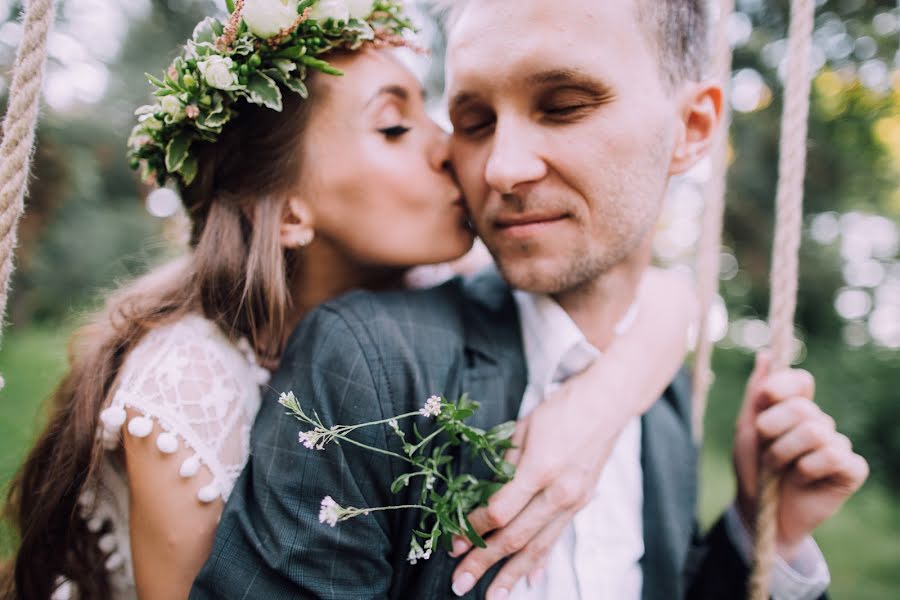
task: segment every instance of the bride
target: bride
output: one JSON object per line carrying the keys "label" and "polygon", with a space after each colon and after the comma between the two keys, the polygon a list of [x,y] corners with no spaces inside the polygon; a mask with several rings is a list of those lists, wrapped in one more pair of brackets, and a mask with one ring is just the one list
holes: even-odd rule
{"label": "bride", "polygon": [[[129,143],[133,164],[158,183],[178,184],[191,225],[189,249],[184,256],[151,272],[109,296],[105,307],[72,340],[69,370],[53,394],[50,418],[12,485],[7,512],[21,540],[5,580],[4,598],[184,598],[210,550],[218,518],[248,455],[249,434],[270,369],[275,367],[290,332],[311,308],[353,288],[386,289],[402,286],[408,268],[457,260],[473,245],[464,204],[449,166],[448,137],[426,114],[420,85],[388,48],[401,43],[409,25],[399,2],[248,0],[239,2],[228,23],[205,19],[162,80],[155,80],[159,102],[139,110],[140,121]],[[691,302],[684,285],[659,272],[645,280],[641,294],[648,316],[610,347],[607,359],[568,383],[553,401],[597,404],[597,394],[622,394],[635,415],[652,404],[682,361]],[[646,377],[626,383],[607,374],[640,368]],[[610,440],[619,424],[610,421]]]}

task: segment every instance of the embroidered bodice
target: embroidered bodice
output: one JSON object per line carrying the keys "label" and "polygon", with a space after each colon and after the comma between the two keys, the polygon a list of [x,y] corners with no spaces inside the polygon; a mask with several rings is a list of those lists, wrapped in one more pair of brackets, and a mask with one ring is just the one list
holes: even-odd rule
{"label": "embroidered bodice", "polygon": [[124,363],[111,402],[101,413],[98,435],[108,451],[97,477],[78,500],[90,530],[102,533],[99,546],[107,557],[106,566],[116,600],[136,597],[128,532],[128,481],[119,451],[123,429],[133,436],[148,437],[159,424],[155,443],[161,455],[173,454],[183,447],[190,449],[190,456],[177,467],[182,478],[194,477],[204,467],[211,473],[213,481],[199,490],[197,501],[205,503],[228,498],[236,479],[248,458],[250,429],[260,405],[260,386],[268,381],[269,372],[257,365],[254,354],[245,339],[235,344],[212,322],[198,315],[189,315],[172,324],[155,329],[137,344]]}

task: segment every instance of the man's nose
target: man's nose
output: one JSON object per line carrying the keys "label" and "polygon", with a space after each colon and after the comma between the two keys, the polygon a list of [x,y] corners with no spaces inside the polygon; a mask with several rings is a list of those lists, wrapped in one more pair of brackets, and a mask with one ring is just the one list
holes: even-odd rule
{"label": "man's nose", "polygon": [[537,151],[537,140],[528,132],[526,124],[513,120],[502,121],[498,120],[493,137],[493,143],[485,169],[485,180],[491,188],[501,194],[512,194],[517,186],[538,181],[546,175],[547,169],[546,164]]}

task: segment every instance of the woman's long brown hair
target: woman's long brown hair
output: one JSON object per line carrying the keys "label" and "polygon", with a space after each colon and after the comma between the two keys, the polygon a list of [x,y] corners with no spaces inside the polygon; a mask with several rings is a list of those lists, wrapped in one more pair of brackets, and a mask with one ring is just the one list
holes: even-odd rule
{"label": "woman's long brown hair", "polygon": [[[76,586],[79,600],[105,599],[111,595],[104,566],[107,557],[98,549],[98,539],[105,531],[91,533],[79,513],[78,500],[85,485],[96,473],[104,452],[97,439],[99,414],[106,404],[126,357],[148,332],[197,311],[216,323],[232,338],[246,337],[263,360],[278,360],[290,304],[292,266],[291,253],[282,249],[278,233],[284,207],[284,193],[300,178],[300,144],[312,105],[286,93],[282,113],[248,106],[216,143],[197,148],[200,165],[197,179],[182,195],[191,220],[190,253],[184,258],[161,267],[111,295],[104,309],[74,335],[69,349],[69,369],[50,399],[49,420],[11,485],[5,513],[20,538],[17,553],[0,575],[0,597],[6,599],[47,600],[64,577]],[[319,103],[326,86],[317,86],[314,96]]]}

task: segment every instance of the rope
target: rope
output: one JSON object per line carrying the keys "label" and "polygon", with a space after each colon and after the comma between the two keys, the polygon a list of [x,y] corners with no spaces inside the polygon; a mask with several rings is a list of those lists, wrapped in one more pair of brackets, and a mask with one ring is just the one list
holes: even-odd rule
{"label": "rope", "polygon": [[[810,70],[810,55],[815,6],[813,0],[792,0],[790,26],[788,40],[788,56],[784,112],[782,117],[775,236],[771,277],[771,295],[769,320],[774,370],[787,369],[792,362],[794,334],[793,326],[798,284],[799,251],[802,233],[803,189],[806,167],[806,149],[811,81]],[[764,468],[761,478],[754,548],[754,566],[750,581],[751,600],[767,600],[771,569],[776,549],[777,516],[779,489],[779,475]]]}
{"label": "rope", "polygon": [[[43,75],[47,51],[47,36],[54,17],[53,0],[30,0],[25,9],[24,34],[15,62],[6,115],[2,125],[3,138],[0,144],[0,246],[0,341],[5,318],[9,286],[13,270],[13,255],[17,240],[17,224],[24,210],[24,200],[33,148]],[[0,389],[4,383],[0,377]]]}
{"label": "rope", "polygon": [[[730,115],[728,95],[726,91],[722,109],[722,123],[711,148],[712,174],[707,186],[701,236],[698,244],[696,269],[700,316],[693,371],[693,429],[695,440],[699,445],[703,438],[703,427],[709,391],[713,378],[711,366],[713,343],[709,331],[709,316],[718,289],[722,232],[725,208],[725,198],[728,162],[728,134]],[[715,49],[716,63],[713,71],[726,90],[731,76],[732,54],[727,34],[727,23],[734,10],[734,0],[720,0],[719,19]]]}

